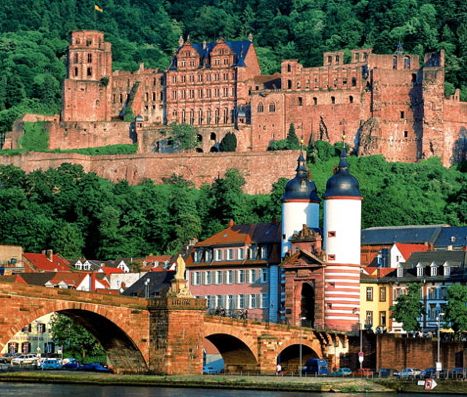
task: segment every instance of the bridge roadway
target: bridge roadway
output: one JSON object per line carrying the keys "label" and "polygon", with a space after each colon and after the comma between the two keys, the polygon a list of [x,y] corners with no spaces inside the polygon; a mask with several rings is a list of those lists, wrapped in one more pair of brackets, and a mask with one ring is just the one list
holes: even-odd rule
{"label": "bridge roadway", "polygon": [[346,334],[321,332],[311,329],[207,315],[204,300],[189,298],[174,298],[170,297],[151,299],[100,294],[66,289],[58,289],[32,286],[16,283],[0,282],[0,349],[21,329],[39,317],[52,312],[57,312],[72,318],[90,331],[102,345],[107,354],[110,365],[118,373],[198,374],[202,372],[204,339],[211,341],[222,355],[226,372],[245,372],[266,374],[273,373],[279,359],[285,370],[296,371],[299,364],[299,346],[302,345],[303,362],[310,357],[328,357],[334,364],[339,352],[345,352],[348,346]]}

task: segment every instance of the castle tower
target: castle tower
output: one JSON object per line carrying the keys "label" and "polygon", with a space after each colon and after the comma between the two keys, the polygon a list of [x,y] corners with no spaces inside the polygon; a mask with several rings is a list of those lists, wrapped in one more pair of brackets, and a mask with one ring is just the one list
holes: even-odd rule
{"label": "castle tower", "polygon": [[333,329],[348,331],[358,329],[358,323],[360,307],[360,256],[361,234],[361,204],[362,198],[357,179],[349,174],[345,145],[341,155],[337,171],[327,182],[324,198],[324,220],[323,231],[324,249],[326,253],[326,264],[324,276],[325,284],[325,327]]}
{"label": "castle tower", "polygon": [[110,121],[111,106],[112,67],[111,44],[104,41],[104,36],[102,32],[86,30],[72,33],[71,42],[68,53],[68,78],[64,81],[63,106],[62,121]]}
{"label": "castle tower", "polygon": [[317,194],[315,183],[308,179],[308,172],[303,154],[300,154],[296,171],[296,176],[287,183],[282,199],[282,231],[281,256],[284,257],[291,247],[290,239],[294,233],[300,232],[305,224],[312,229],[319,229],[319,210],[320,200]]}

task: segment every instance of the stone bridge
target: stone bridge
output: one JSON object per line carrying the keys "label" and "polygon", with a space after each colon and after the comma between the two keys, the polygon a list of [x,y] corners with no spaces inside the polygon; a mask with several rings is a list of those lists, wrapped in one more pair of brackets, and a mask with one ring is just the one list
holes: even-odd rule
{"label": "stone bridge", "polygon": [[216,346],[224,360],[226,372],[273,373],[278,360],[287,371],[298,371],[301,345],[303,362],[310,357],[328,358],[333,366],[337,364],[336,357],[349,349],[346,334],[318,332],[309,328],[290,327],[285,325],[260,323],[249,320],[241,320],[205,315],[205,300],[172,297],[149,299],[99,294],[65,289],[56,289],[0,282],[0,350],[19,331],[34,320],[48,313],[57,312],[72,318],[90,331],[105,349],[110,364],[117,373],[198,374],[202,372],[203,358],[203,345],[206,338]]}

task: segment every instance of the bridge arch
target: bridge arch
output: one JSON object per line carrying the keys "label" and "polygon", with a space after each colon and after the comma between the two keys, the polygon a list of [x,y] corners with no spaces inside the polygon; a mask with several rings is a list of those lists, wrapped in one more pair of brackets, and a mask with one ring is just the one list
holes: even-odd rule
{"label": "bridge arch", "polygon": [[294,339],[282,345],[280,350],[277,355],[277,363],[281,364],[283,370],[287,373],[298,373],[300,366],[300,344],[302,348],[302,365],[304,365],[309,358],[322,358],[321,347],[313,341],[302,341]]}
{"label": "bridge arch", "polygon": [[85,327],[99,342],[106,352],[110,364],[117,373],[129,372],[136,373],[144,373],[148,371],[148,361],[149,353],[148,344],[141,343],[144,339],[149,341],[149,335],[141,335],[141,330],[149,329],[149,316],[142,311],[108,305],[78,302],[67,300],[50,300],[45,297],[40,298],[21,296],[10,296],[6,300],[4,294],[0,298],[0,305],[3,316],[3,321],[0,325],[0,349],[21,329],[44,315],[56,312],[67,316]]}

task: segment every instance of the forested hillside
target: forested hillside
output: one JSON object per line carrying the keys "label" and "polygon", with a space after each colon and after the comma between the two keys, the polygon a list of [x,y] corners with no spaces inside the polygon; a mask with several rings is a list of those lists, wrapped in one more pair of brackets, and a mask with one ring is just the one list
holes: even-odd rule
{"label": "forested hillside", "polygon": [[[281,218],[280,200],[286,180],[282,179],[275,184],[270,195],[253,196],[244,194],[241,189],[244,181],[238,171],[232,170],[212,184],[196,189],[189,183],[175,176],[159,186],[149,181],[131,187],[125,182],[114,184],[93,174],[85,174],[80,166],[65,164],[58,168],[26,174],[18,168],[7,166],[0,167],[0,243],[23,245],[27,251],[38,251],[49,247],[72,259],[84,254],[88,258],[111,259],[117,257],[135,257],[151,253],[176,252],[192,238],[202,239],[224,228],[231,218],[237,223],[270,222]],[[394,225],[450,223],[455,226],[467,223],[467,175],[454,169],[445,169],[436,158],[414,164],[387,163],[380,155],[358,158],[350,156],[351,171],[359,180],[364,198],[362,216],[363,227]],[[332,146],[323,142],[318,148],[314,162],[308,165],[320,196],[324,193],[326,181],[339,161]]]}
{"label": "forested hillside", "polygon": [[378,53],[392,53],[400,41],[406,50],[421,55],[426,51],[445,49],[447,56],[446,93],[451,94],[455,87],[463,87],[463,100],[467,95],[467,1],[460,0],[221,0],[1,0],[0,6],[0,134],[9,129],[12,120],[25,111],[53,113],[60,108],[60,85],[65,76],[66,46],[70,31],[81,29],[101,29],[113,46],[114,68],[135,70],[141,61],[149,67],[166,67],[181,34],[190,35],[193,40],[212,40],[222,36],[229,39],[244,38],[252,32],[264,73],[276,72],[283,58],[297,58],[306,65],[320,65],[323,51],[371,46]]}

